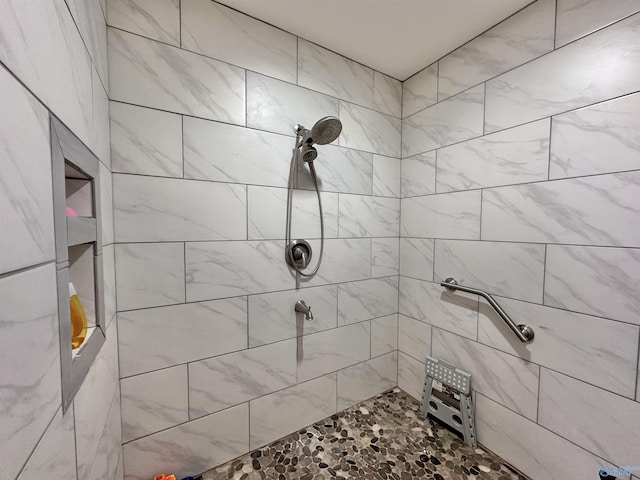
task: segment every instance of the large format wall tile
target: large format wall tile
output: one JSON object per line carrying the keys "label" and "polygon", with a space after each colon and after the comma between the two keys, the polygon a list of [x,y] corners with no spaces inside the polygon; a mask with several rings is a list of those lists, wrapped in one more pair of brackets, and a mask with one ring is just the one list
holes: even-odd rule
{"label": "large format wall tile", "polygon": [[401,157],[401,122],[398,118],[380,113],[357,105],[340,101],[340,119],[343,125],[343,129],[339,141],[340,146],[357,149],[393,157]]}
{"label": "large format wall tile", "polygon": [[[324,286],[249,296],[248,305],[249,339],[249,346],[253,347],[337,327],[337,285],[332,285]],[[313,309],[313,320],[305,320],[303,315],[295,312],[294,307],[297,300],[302,300]]]}
{"label": "large format wall tile", "polygon": [[551,179],[632,170],[640,168],[640,119],[637,114],[640,109],[640,94],[633,94],[553,117],[552,126],[551,164],[549,174]]}
{"label": "large format wall tile", "polygon": [[184,170],[185,178],[189,178],[234,183],[239,183],[285,187],[288,183],[292,149],[295,143],[294,139],[281,135],[190,117],[184,117]]}
{"label": "large format wall tile", "polygon": [[119,332],[120,375],[124,377],[181,364],[247,348],[247,305],[246,296],[230,299],[147,309],[118,314]]}
{"label": "large format wall tile", "polygon": [[114,222],[113,182],[113,176],[109,169],[99,162],[99,179],[101,199],[100,200],[100,207],[102,238],[102,245],[108,245],[114,243],[115,239]]}
{"label": "large format wall tile", "polygon": [[347,368],[338,372],[337,377],[337,410],[340,411],[353,405],[383,392],[396,386],[397,382],[397,353],[393,352]]}
{"label": "large format wall tile", "polygon": [[545,251],[544,245],[520,243],[450,241],[436,240],[435,253],[435,281],[440,282],[449,277],[455,278],[460,284],[488,291],[492,293],[533,302],[542,303]]}
{"label": "large format wall tile", "polygon": [[399,238],[371,238],[371,278],[393,275],[397,275],[399,270]]}
{"label": "large format wall tile", "polygon": [[424,361],[426,355],[431,355],[432,331],[432,326],[423,322],[403,315],[399,315],[398,334],[398,349],[405,354],[410,356],[417,360]]}
{"label": "large format wall tile", "polygon": [[109,45],[110,85],[111,99],[215,120],[244,125],[245,121],[245,70],[155,41],[110,28],[108,37]]}
{"label": "large format wall tile", "polygon": [[623,173],[489,189],[483,192],[482,240],[496,240],[638,247],[640,243],[640,229],[638,225],[640,210],[636,200],[640,195],[640,172]]}
{"label": "large format wall tile", "polygon": [[481,191],[458,192],[427,196],[404,198],[401,202],[401,235],[411,237],[436,238],[448,238],[476,240],[480,240],[481,202]]}
{"label": "large format wall tile", "polygon": [[207,56],[290,82],[296,83],[296,37],[275,27],[220,4],[206,0],[183,0],[181,4],[181,28],[182,48],[203,54]]}
{"label": "large format wall tile", "polygon": [[399,313],[469,338],[475,339],[477,335],[477,317],[478,303],[477,296],[464,293],[450,293],[438,284],[404,277],[400,277],[399,290]]}
{"label": "large format wall tile", "polygon": [[517,339],[502,320],[487,303],[481,300],[478,332],[480,342],[518,356],[522,358],[631,398],[635,396],[636,357],[638,350],[638,327],[619,322],[615,322],[558,309],[502,298],[497,298],[500,304],[517,323],[531,326],[535,333],[535,339],[532,343],[524,344]]}
{"label": "large format wall tile", "polygon": [[363,322],[309,335],[300,338],[297,353],[298,359],[298,381],[306,381],[366,360],[370,358],[370,322]]}
{"label": "large format wall tile", "polygon": [[287,135],[294,135],[294,126],[299,123],[309,129],[321,118],[327,116],[339,117],[339,100],[301,87],[251,72],[247,72],[247,126]]}
{"label": "large format wall tile", "polygon": [[190,418],[194,418],[239,404],[296,384],[296,340],[292,339],[286,341],[258,347],[189,364],[189,410]]}
{"label": "large format wall tile", "polygon": [[[248,238],[252,240],[273,239],[286,239],[287,189],[256,186],[248,186]],[[291,234],[293,238],[321,238],[321,233],[318,200],[316,191],[292,189],[292,229]],[[327,192],[321,192],[325,238],[338,238],[338,194]]]}
{"label": "large format wall tile", "polygon": [[398,386],[418,401],[421,401],[423,392],[425,376],[425,364],[401,352],[398,352]]}
{"label": "large format wall tile", "polygon": [[373,195],[392,197],[400,197],[400,183],[401,161],[399,159],[377,155],[373,156]]}
{"label": "large format wall tile", "polygon": [[[350,239],[330,239],[325,242],[325,248],[322,265],[315,277],[308,282],[311,285],[317,285],[329,283],[339,283],[351,281],[362,280],[370,277],[371,267],[371,239],[367,238],[352,238]],[[320,247],[320,242],[316,240],[310,242],[314,251],[319,253]]]}
{"label": "large format wall tile", "polygon": [[257,399],[250,402],[250,449],[255,449],[280,438],[298,429],[336,413],[337,378],[334,373],[286,389]]}
{"label": "large format wall tile", "polygon": [[535,421],[537,415],[539,366],[533,364],[491,348],[435,328],[432,333],[432,355],[451,363],[471,374],[473,389],[526,417]]}
{"label": "large format wall tile", "polygon": [[98,453],[103,437],[104,428],[108,421],[110,412],[115,398],[119,406],[118,371],[118,331],[117,322],[112,322],[106,333],[106,340],[94,361],[85,379],[74,398],[73,405],[73,413],[75,420],[75,429],[78,475],[78,479],[89,478],[95,458]]}
{"label": "large format wall tile", "polygon": [[400,275],[429,281],[433,281],[433,267],[434,245],[434,240],[430,239],[410,238],[400,238]]}
{"label": "large format wall tile", "polygon": [[298,85],[367,107],[373,107],[374,71],[367,67],[310,42],[298,38]]}
{"label": "large format wall tile", "polygon": [[476,428],[478,441],[514,465],[531,478],[539,479],[546,478],[566,478],[585,479],[594,477],[603,465],[600,459],[572,443],[482,395],[477,395],[475,399],[476,403]]}
{"label": "large format wall tile", "polygon": [[555,43],[557,48],[634,13],[640,11],[640,3],[636,0],[620,0],[613,2],[596,2],[581,0],[558,0],[557,8],[556,33]]}
{"label": "large format wall tile", "polygon": [[547,251],[544,304],[575,311],[623,321],[640,325],[638,314],[640,303],[637,293],[640,288],[640,250],[635,249],[559,246],[549,245]]}
{"label": "large format wall tile", "polygon": [[0,363],[3,367],[0,373],[0,410],[3,414],[0,426],[0,476],[12,479],[16,477],[59,407],[61,399],[57,304],[56,276],[54,264],[44,266],[0,279]]}
{"label": "large format wall tile", "polygon": [[118,172],[173,177],[182,177],[183,172],[182,143],[182,121],[181,116],[174,114],[111,101],[110,106],[110,114],[112,166],[114,172]]}
{"label": "large format wall tile", "polygon": [[182,303],[185,301],[185,276],[184,243],[164,243],[150,244],[116,244],[116,267],[117,273],[116,284],[118,311]]}
{"label": "large format wall tile", "polygon": [[126,443],[130,441],[188,421],[189,415],[187,368],[186,364],[173,367],[131,377],[121,380],[122,432],[123,436],[122,441]]}
{"label": "large format wall tile", "polygon": [[618,465],[635,465],[637,461],[637,446],[640,442],[640,433],[636,427],[640,422],[640,403],[622,397],[558,373],[543,368],[541,372],[540,389],[539,421],[540,425],[582,446],[595,454],[613,462]]}
{"label": "large format wall tile", "polygon": [[349,324],[397,313],[398,299],[398,280],[396,276],[348,283],[338,284],[338,321],[340,325]]}
{"label": "large format wall tile", "polygon": [[443,192],[547,180],[549,165],[549,149],[550,119],[544,119],[532,123],[440,149],[437,153],[437,192]]}
{"label": "large format wall tile", "polygon": [[402,82],[376,71],[374,73],[374,88],[373,109],[392,116],[401,117],[402,101]]}
{"label": "large format wall tile", "polygon": [[93,480],[124,478],[122,476],[116,477],[122,461],[122,433],[121,420],[120,397],[117,391],[113,398],[98,448],[88,479]]}
{"label": "large format wall tile", "polygon": [[187,302],[281,290],[293,288],[294,280],[285,263],[283,241],[253,241],[251,242],[224,242],[186,243],[186,290]]}
{"label": "large format wall tile", "polygon": [[111,168],[110,135],[109,115],[110,105],[109,98],[107,92],[108,82],[103,85],[96,71],[95,67],[91,66],[92,82],[92,117],[91,126],[89,130],[89,147],[103,163],[107,167]]}
{"label": "large format wall tile", "polygon": [[143,0],[108,0],[107,9],[108,25],[114,27],[177,46],[180,44],[180,0],[157,0],[153,1]]}
{"label": "large format wall tile", "polygon": [[126,444],[123,449],[124,461],[124,468],[127,480],[147,480],[159,472],[172,472],[180,478],[191,475],[196,475],[249,451],[249,413],[248,404],[243,404],[178,426]]}
{"label": "large format wall tile", "polygon": [[405,117],[402,123],[402,137],[403,157],[410,156],[483,135],[484,93],[484,85],[472,88],[409,117]]}
{"label": "large format wall tile", "polygon": [[47,477],[73,480],[77,480],[76,461],[76,447],[74,433],[74,420],[72,411],[68,411],[63,417],[61,407],[51,422],[17,479],[18,480],[40,480]]}
{"label": "large format wall tile", "polygon": [[398,237],[399,231],[400,201],[396,198],[379,197],[341,194],[339,198],[339,234],[340,238],[351,237]]}
{"label": "large format wall tile", "polygon": [[102,83],[108,88],[107,40],[107,32],[105,18],[98,0],[70,0],[66,2],[73,17],[76,25],[100,78]]}
{"label": "large format wall tile", "polygon": [[117,308],[116,301],[116,285],[115,262],[115,243],[107,246],[103,246],[103,270],[104,292],[105,316],[107,327],[107,329],[109,324],[115,317]]}
{"label": "large format wall tile", "polygon": [[439,64],[435,63],[430,66],[420,71],[403,82],[402,111],[402,117],[405,118],[436,103],[437,99],[438,65]]}
{"label": "large format wall tile", "polygon": [[162,178],[117,174],[114,178],[114,219],[117,242],[232,240],[246,240],[246,186],[188,180]]}
{"label": "large format wall tile", "polygon": [[485,123],[487,131],[494,131],[570,110],[636,91],[640,84],[640,51],[637,40],[640,33],[640,15],[635,15],[610,27],[595,33],[491,80],[486,85],[486,102]]}
{"label": "large format wall tile", "polygon": [[435,151],[404,158],[401,162],[401,196],[406,197],[433,194],[436,190],[436,151]]}
{"label": "large format wall tile", "polygon": [[374,358],[394,351],[398,349],[398,343],[397,339],[398,333],[398,314],[393,314],[384,317],[376,318],[371,320],[371,357]]}
{"label": "large format wall tile", "polygon": [[0,108],[3,113],[0,131],[0,150],[2,154],[3,171],[0,177],[0,209],[4,234],[0,236],[0,274],[53,259],[55,255],[53,236],[53,216],[48,116],[44,108],[16,82],[4,68],[0,67]]}
{"label": "large format wall tile", "polygon": [[482,82],[553,50],[555,27],[555,0],[540,0],[505,20],[443,58],[439,61],[438,84],[438,99],[441,100]]}
{"label": "large format wall tile", "polygon": [[0,61],[15,75],[66,125],[82,140],[89,146],[92,117],[92,87],[91,60],[76,26],[65,2],[47,1],[38,3],[38,8],[34,8],[33,2],[3,1],[0,12],[0,29],[3,33],[3,40],[0,46]]}
{"label": "large format wall tile", "polygon": [[[373,195],[373,154],[356,150],[344,148],[333,145],[323,145],[318,148],[318,160],[314,164],[319,182],[318,186],[320,190],[344,193]],[[298,188],[316,189],[311,177],[308,166],[302,165],[298,170]]]}

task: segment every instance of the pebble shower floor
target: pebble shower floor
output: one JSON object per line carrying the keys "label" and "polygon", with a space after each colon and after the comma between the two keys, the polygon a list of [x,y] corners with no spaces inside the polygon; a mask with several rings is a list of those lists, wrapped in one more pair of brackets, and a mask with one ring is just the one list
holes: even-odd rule
{"label": "pebble shower floor", "polygon": [[528,480],[511,469],[500,458],[482,449],[473,449],[465,445],[458,436],[430,419],[425,420],[420,413],[420,404],[400,389],[396,388],[325,419],[262,448],[249,453],[205,473],[204,480],[298,479],[303,480],[358,479],[386,479],[409,480],[420,478],[431,480]]}

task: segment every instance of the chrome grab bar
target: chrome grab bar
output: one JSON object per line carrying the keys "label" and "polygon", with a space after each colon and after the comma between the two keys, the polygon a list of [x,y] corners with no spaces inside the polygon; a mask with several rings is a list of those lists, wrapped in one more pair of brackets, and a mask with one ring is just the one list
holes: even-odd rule
{"label": "chrome grab bar", "polygon": [[470,287],[459,285],[454,278],[449,277],[439,284],[451,291],[459,290],[465,292],[478,295],[484,298],[504,321],[510,329],[511,329],[521,342],[526,343],[533,341],[534,337],[534,331],[530,326],[522,324],[516,325],[515,323],[490,294],[484,291]]}

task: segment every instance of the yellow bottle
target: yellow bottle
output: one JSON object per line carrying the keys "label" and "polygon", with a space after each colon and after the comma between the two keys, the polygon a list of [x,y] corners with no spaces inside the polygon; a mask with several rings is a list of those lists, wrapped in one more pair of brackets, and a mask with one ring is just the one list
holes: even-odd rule
{"label": "yellow bottle", "polygon": [[87,320],[85,312],[73,284],[70,281],[69,285],[70,301],[71,334],[72,349],[78,348],[82,344],[86,337],[87,331]]}

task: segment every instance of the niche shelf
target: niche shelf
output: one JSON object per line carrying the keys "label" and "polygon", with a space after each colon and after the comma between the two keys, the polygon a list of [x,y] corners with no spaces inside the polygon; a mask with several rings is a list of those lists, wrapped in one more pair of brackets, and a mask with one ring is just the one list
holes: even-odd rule
{"label": "niche shelf", "polygon": [[[55,117],[50,118],[53,185],[59,327],[62,380],[62,397],[63,411],[67,409],[87,374],[105,340],[104,305],[104,294],[100,213],[100,203],[99,160],[78,138]],[[87,317],[87,332],[84,340],[78,348],[72,348],[69,282],[73,284]]]}

